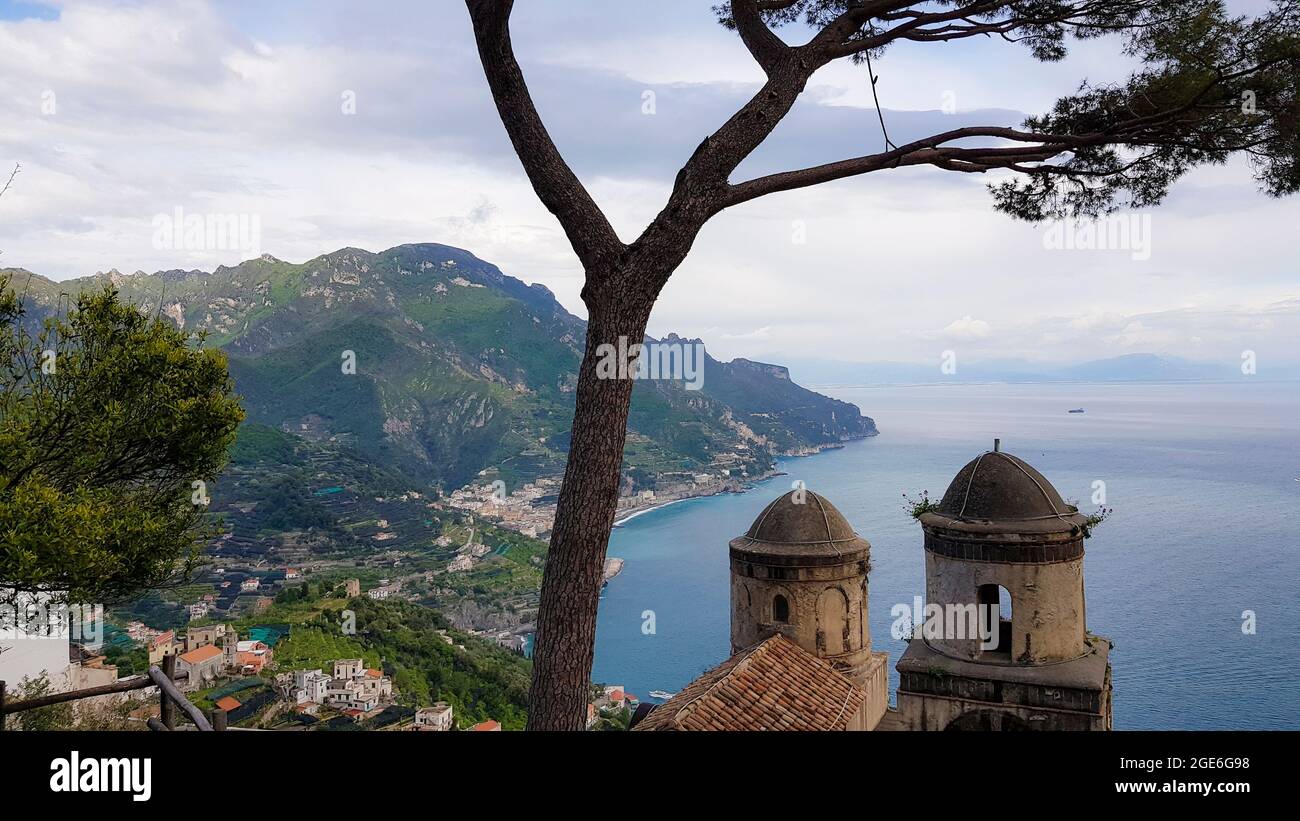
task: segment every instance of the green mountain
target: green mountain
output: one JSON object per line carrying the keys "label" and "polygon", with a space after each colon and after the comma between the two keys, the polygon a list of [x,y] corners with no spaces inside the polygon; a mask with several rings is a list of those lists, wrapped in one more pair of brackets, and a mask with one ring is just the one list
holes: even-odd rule
{"label": "green mountain", "polygon": [[[525,284],[463,250],[438,244],[413,244],[374,253],[349,247],[296,265],[267,256],[212,271],[110,272],[57,283],[15,268],[7,271],[35,318],[60,309],[62,296],[111,282],[143,310],[160,312],[185,329],[206,332],[206,344],[224,348],[248,413],[248,424],[281,429],[310,441],[343,446],[385,469],[448,490],[463,486],[489,468],[512,488],[539,477],[560,475],[565,458],[586,322],[567,312],[544,286]],[[702,390],[689,390],[682,380],[640,380],[635,388],[626,455],[627,491],[650,488],[667,475],[710,470],[739,478],[770,470],[774,455],[800,453],[875,434],[875,424],[855,407],[794,385],[786,368],[739,359],[724,363],[705,356]],[[665,343],[699,342],[669,337]]]}

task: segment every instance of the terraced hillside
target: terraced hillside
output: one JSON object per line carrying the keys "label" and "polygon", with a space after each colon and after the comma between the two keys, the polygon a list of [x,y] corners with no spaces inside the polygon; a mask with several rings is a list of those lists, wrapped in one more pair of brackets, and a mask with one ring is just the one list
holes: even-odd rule
{"label": "terraced hillside", "polygon": [[[224,348],[248,413],[248,424],[288,431],[309,441],[346,448],[383,470],[438,491],[461,487],[487,468],[512,487],[563,471],[585,323],[565,310],[544,286],[525,284],[463,250],[436,244],[414,244],[375,253],[349,247],[296,265],[267,256],[214,271],[110,272],[57,283],[22,270],[8,270],[35,320],[66,305],[66,295],[111,284],[144,310],[161,312],[182,328],[206,333],[205,344]],[[740,359],[723,363],[706,356],[702,391],[688,390],[683,381],[647,380],[636,383],[626,456],[628,491],[654,487],[660,476],[718,469],[738,478],[763,473],[776,454],[799,453],[876,433],[874,423],[854,406],[795,386],[784,368]]]}

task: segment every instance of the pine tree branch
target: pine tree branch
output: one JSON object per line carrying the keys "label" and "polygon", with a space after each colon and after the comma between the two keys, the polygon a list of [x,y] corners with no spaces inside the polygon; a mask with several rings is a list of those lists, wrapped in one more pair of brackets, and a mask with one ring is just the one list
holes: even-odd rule
{"label": "pine tree branch", "polygon": [[501,119],[515,150],[540,200],[557,218],[579,258],[590,275],[609,270],[624,247],[608,220],[562,156],[549,134],[532,100],[521,68],[514,55],[509,29],[513,0],[466,0],[482,65]]}

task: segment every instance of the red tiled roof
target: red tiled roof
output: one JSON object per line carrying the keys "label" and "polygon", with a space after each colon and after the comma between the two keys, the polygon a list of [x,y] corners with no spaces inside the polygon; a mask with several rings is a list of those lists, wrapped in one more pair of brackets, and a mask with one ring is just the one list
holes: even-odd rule
{"label": "red tiled roof", "polygon": [[222,649],[215,645],[206,645],[181,655],[179,659],[191,664],[197,664],[211,659],[222,654]]}
{"label": "red tiled roof", "polygon": [[366,670],[367,676],[371,678],[378,678],[382,677],[382,672],[379,670],[371,668]]}
{"label": "red tiled roof", "polygon": [[866,693],[833,667],[779,634],[736,654],[695,680],[670,700],[653,710],[634,730],[710,730],[714,731],[781,730],[797,731],[846,729],[866,698]]}
{"label": "red tiled roof", "polygon": [[226,696],[219,699],[215,702],[215,706],[229,712],[236,709],[241,706],[241,702],[230,696]]}
{"label": "red tiled roof", "polygon": [[499,722],[495,720],[488,720],[475,725],[471,729],[471,731],[501,731],[501,726]]}

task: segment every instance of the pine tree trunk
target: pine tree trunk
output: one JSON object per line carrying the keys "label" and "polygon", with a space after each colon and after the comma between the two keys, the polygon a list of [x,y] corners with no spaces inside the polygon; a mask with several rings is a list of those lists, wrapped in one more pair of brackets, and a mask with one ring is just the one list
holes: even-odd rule
{"label": "pine tree trunk", "polygon": [[570,448],[543,577],[533,656],[533,677],[529,693],[528,730],[581,730],[585,729],[595,637],[596,617],[608,540],[616,512],[622,459],[633,384],[630,378],[597,378],[598,347],[607,343],[619,349],[619,337],[625,338],[624,348],[642,342],[652,304],[634,305],[625,297],[619,304],[590,305],[585,351],[579,375]]}

